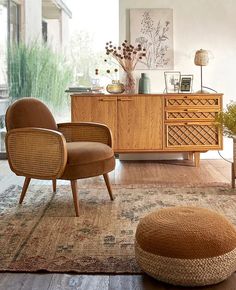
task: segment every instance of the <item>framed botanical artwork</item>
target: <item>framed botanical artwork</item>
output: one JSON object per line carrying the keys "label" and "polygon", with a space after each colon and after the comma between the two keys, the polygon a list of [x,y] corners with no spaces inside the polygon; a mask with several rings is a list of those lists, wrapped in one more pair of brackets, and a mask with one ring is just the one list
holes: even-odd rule
{"label": "framed botanical artwork", "polygon": [[193,75],[181,75],[180,84],[180,92],[185,93],[191,93],[192,91],[193,79]]}
{"label": "framed botanical artwork", "polygon": [[165,80],[166,93],[179,93],[180,85],[180,83],[181,73],[177,71],[172,71],[170,72],[164,72]]}
{"label": "framed botanical artwork", "polygon": [[174,59],[173,36],[173,9],[169,8],[154,8],[150,9],[146,8],[141,9],[130,9],[130,41],[136,45],[140,44],[145,50],[146,57],[144,58],[137,64],[136,69],[154,70],[158,70],[162,69],[167,70],[172,70],[174,67]]}

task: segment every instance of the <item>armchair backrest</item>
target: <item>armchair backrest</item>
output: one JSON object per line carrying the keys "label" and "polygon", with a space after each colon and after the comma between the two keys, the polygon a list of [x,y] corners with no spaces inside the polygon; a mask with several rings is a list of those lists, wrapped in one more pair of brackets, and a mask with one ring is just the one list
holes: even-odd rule
{"label": "armchair backrest", "polygon": [[24,98],[14,102],[14,103],[10,105],[6,113],[6,118],[5,116],[7,132],[12,129],[31,127],[49,129],[54,130],[58,130],[57,125],[54,118],[52,114],[45,104],[39,100],[34,98]]}

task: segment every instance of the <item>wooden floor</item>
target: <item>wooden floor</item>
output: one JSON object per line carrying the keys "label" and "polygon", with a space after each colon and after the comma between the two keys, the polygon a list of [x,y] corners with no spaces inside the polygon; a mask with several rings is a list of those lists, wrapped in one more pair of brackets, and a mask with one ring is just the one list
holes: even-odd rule
{"label": "wooden floor", "polygon": [[[168,285],[157,281],[145,275],[81,275],[44,273],[38,274],[32,273],[0,273],[0,290],[33,290],[90,290],[150,290],[154,289],[161,290],[193,289],[216,290],[236,290],[236,274],[232,275],[229,279],[217,285],[197,288],[185,288]],[[110,179],[112,184],[163,184],[167,184],[173,186],[188,184],[195,185],[214,185],[217,183],[230,183],[231,175],[231,170],[230,163],[220,160],[202,160],[199,168],[193,167],[191,161],[182,161],[139,162],[129,161],[118,161],[114,172],[110,173]],[[5,190],[9,185],[16,184],[22,185],[23,178],[15,176],[10,170],[6,161],[0,160],[0,182],[1,186],[0,190]],[[103,179],[99,177],[79,181],[79,186],[86,186],[103,184]],[[32,183],[37,184],[47,184],[48,181],[33,180]],[[64,181],[59,181],[59,184],[64,184]]]}

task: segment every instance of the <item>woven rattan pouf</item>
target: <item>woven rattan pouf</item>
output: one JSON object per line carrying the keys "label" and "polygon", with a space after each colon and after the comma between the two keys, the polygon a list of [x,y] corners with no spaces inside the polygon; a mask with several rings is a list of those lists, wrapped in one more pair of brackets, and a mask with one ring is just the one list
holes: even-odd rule
{"label": "woven rattan pouf", "polygon": [[217,213],[207,209],[192,207],[174,207],[159,210],[144,217],[139,223],[136,231],[135,252],[137,261],[142,270],[151,276],[161,281],[176,285],[189,286],[201,286],[219,283],[229,277],[236,269],[236,231],[233,225],[225,218]]}

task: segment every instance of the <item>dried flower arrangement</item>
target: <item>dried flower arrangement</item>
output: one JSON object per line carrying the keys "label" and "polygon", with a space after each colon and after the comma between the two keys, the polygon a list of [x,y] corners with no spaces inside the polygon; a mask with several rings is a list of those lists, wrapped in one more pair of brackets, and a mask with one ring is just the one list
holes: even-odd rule
{"label": "dried flower arrangement", "polygon": [[[146,49],[141,47],[141,44],[138,44],[136,48],[132,45],[130,43],[129,45],[127,40],[125,40],[122,44],[122,45],[117,47],[111,43],[113,42],[111,41],[107,42],[106,45],[105,50],[106,48],[106,54],[109,55],[114,58],[117,62],[123,69],[126,72],[134,70],[138,62],[141,61],[143,57],[146,57]],[[107,62],[107,58],[103,61]]]}
{"label": "dried flower arrangement", "polygon": [[[134,70],[138,62],[142,60],[146,55],[146,49],[142,48],[141,44],[138,44],[137,47],[134,46],[130,44],[129,45],[127,40],[126,40],[121,44],[123,45],[116,47],[118,46],[113,45],[112,41],[107,42],[105,47],[106,51],[106,54],[116,60],[118,64],[126,73],[126,80],[125,89],[127,93],[134,93],[135,91],[135,80],[132,73]],[[105,59],[104,62],[109,62],[109,60]],[[110,63],[114,63],[111,61],[110,59]]]}

